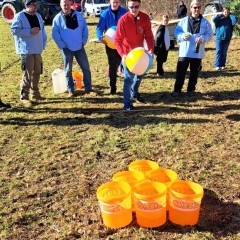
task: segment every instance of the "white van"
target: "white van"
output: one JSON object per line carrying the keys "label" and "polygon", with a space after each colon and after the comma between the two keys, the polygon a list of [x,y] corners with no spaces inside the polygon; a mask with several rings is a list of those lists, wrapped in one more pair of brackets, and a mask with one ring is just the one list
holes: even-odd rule
{"label": "white van", "polygon": [[88,17],[90,15],[97,16],[101,16],[99,15],[103,12],[102,11],[108,8],[109,4],[108,0],[86,0],[85,5],[85,13]]}

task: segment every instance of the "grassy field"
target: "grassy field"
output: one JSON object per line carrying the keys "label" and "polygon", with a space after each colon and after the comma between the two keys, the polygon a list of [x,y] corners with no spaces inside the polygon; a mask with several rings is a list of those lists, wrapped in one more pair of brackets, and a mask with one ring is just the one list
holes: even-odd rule
{"label": "grassy field", "polygon": [[[213,39],[206,47],[206,56],[203,62],[203,69],[199,76],[196,97],[189,98],[183,94],[181,98],[175,100],[170,97],[170,93],[173,89],[178,50],[177,46],[169,52],[168,62],[164,66],[167,75],[160,79],[156,77],[156,63],[143,80],[140,90],[147,103],[137,105],[141,108],[153,110],[133,114],[113,113],[96,113],[101,109],[113,110],[122,109],[122,92],[123,78],[118,78],[118,94],[113,96],[109,95],[109,85],[106,76],[107,64],[104,46],[98,43],[87,43],[86,48],[91,67],[93,88],[97,92],[97,96],[83,95],[83,90],[79,91],[79,96],[72,100],[67,98],[67,94],[54,95],[52,85],[51,74],[53,70],[62,65],[62,57],[51,37],[51,26],[46,27],[49,38],[47,48],[42,55],[44,62],[44,72],[41,78],[40,86],[41,94],[47,97],[47,101],[33,104],[33,108],[24,108],[19,101],[19,86],[21,78],[20,59],[15,53],[13,38],[10,33],[10,27],[0,19],[1,36],[0,41],[0,60],[1,64],[0,89],[3,102],[11,102],[13,108],[7,111],[0,110],[0,239],[18,240],[23,239],[132,239],[140,240],[146,239],[236,239],[240,239],[240,108],[239,59],[240,51],[238,38],[232,40],[228,54],[227,69],[223,71],[214,71],[213,64],[215,51]],[[173,224],[169,221],[161,227],[154,229],[139,228],[134,215],[132,224],[122,229],[110,229],[104,226],[96,196],[96,190],[101,184],[111,180],[114,173],[127,169],[129,164],[136,159],[149,159],[157,162],[162,167],[172,169],[178,173],[179,178],[196,182],[202,185],[204,190],[199,222],[196,226],[181,227]],[[91,38],[95,38],[97,19],[87,18]],[[186,92],[186,83],[182,91]],[[76,63],[74,69],[79,70]],[[97,110],[92,112],[88,108]]]}

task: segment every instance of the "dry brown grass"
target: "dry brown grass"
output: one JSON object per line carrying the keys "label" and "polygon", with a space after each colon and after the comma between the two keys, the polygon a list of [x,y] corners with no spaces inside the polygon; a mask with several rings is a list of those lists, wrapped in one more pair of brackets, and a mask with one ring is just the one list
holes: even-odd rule
{"label": "dry brown grass", "polygon": [[[126,115],[122,113],[92,113],[87,110],[89,108],[114,110],[122,108],[122,77],[118,81],[118,93],[115,97],[108,95],[109,91],[108,81],[105,76],[107,65],[104,47],[100,44],[88,43],[86,47],[91,65],[94,89],[98,92],[98,96],[79,96],[72,101],[66,98],[65,94],[55,96],[52,90],[51,72],[62,63],[61,55],[50,36],[51,27],[47,26],[49,42],[46,50],[43,54],[44,64],[44,73],[41,78],[40,88],[43,95],[48,96],[48,101],[34,104],[33,109],[26,109],[19,103],[20,61],[14,50],[13,39],[9,32],[10,27],[1,21],[0,60],[3,68],[0,81],[2,98],[12,104],[13,108],[8,111],[0,111],[0,239],[7,239],[160,239],[240,239],[240,193],[239,189],[240,173],[240,123],[239,100],[240,96],[239,83],[239,39],[233,39],[229,48],[227,70],[217,72],[213,70],[214,48],[214,40],[207,44],[207,52],[203,64],[203,70],[200,74],[196,97],[191,99],[183,95],[179,100],[173,100],[170,96],[174,82],[177,57],[177,48],[169,52],[168,62],[164,65],[167,75],[161,79],[155,77],[156,65],[151,69],[142,82],[141,91],[147,102],[138,108],[151,108],[156,110]],[[161,227],[154,229],[146,229],[138,227],[135,218],[130,225],[122,229],[109,229],[103,225],[96,197],[96,189],[103,183],[111,180],[114,173],[127,169],[128,164],[136,159],[149,159],[158,162],[161,167],[169,168],[177,172],[180,178],[197,182],[204,187],[205,193],[202,204],[199,222],[195,227],[181,227],[168,222]],[[95,37],[96,19],[88,18],[91,39]]]}

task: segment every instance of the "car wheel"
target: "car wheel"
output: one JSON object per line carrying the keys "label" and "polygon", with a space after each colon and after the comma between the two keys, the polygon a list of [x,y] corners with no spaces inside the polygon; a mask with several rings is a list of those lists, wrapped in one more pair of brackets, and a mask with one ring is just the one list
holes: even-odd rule
{"label": "car wheel", "polygon": [[1,13],[2,11],[2,16],[6,23],[11,24],[17,12],[17,10],[14,5],[10,4],[11,3],[7,3],[3,5],[2,8]]}

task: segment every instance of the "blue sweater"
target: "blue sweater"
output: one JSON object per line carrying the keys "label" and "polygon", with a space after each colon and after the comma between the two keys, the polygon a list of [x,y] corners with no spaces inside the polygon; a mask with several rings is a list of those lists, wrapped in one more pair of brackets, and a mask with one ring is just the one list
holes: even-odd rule
{"label": "blue sweater", "polygon": [[[205,50],[205,43],[210,41],[213,35],[212,28],[209,22],[204,18],[202,18],[200,25],[200,29],[199,33],[195,34],[189,33],[188,31],[188,18],[190,17],[186,16],[188,17],[183,18],[178,24],[175,29],[174,32],[175,37],[178,39],[179,43],[179,57],[185,57],[202,59],[204,58]],[[200,45],[199,49],[199,53],[195,53],[195,39],[199,37],[201,37],[203,41]],[[185,33],[189,34],[189,39],[184,41],[184,37],[183,39]]]}
{"label": "blue sweater", "polygon": [[97,24],[96,34],[98,39],[100,40],[103,36],[106,31],[111,27],[113,26],[117,26],[117,24],[119,20],[124,14],[128,12],[128,10],[120,6],[119,5],[119,10],[117,15],[117,19],[116,20],[115,15],[111,10],[111,5],[109,5],[109,7],[101,13],[98,25]]}
{"label": "blue sweater", "polygon": [[43,20],[40,14],[39,13],[35,13],[38,19],[40,26],[40,30],[38,34],[31,34],[31,27],[25,13],[29,13],[25,10],[23,10],[16,15],[12,23],[11,30],[11,32],[14,36],[16,51],[17,54],[41,54],[44,49],[45,49],[47,41],[47,35],[45,29]]}
{"label": "blue sweater", "polygon": [[237,23],[238,19],[237,17],[232,14],[231,14],[227,17],[223,17],[223,15],[222,14],[218,14],[217,16],[213,18],[213,21],[216,27],[216,39],[219,40],[225,40],[230,41],[232,37],[233,28],[236,23]]}
{"label": "blue sweater", "polygon": [[54,40],[59,48],[59,49],[63,49],[65,47],[72,51],[77,51],[81,49],[83,44],[84,46],[87,42],[88,38],[88,30],[86,21],[84,17],[79,12],[75,11],[74,11],[72,16],[76,15],[77,16],[78,26],[76,29],[71,29],[67,28],[65,18],[63,13],[61,12],[56,15],[53,21],[52,34],[52,36]]}

